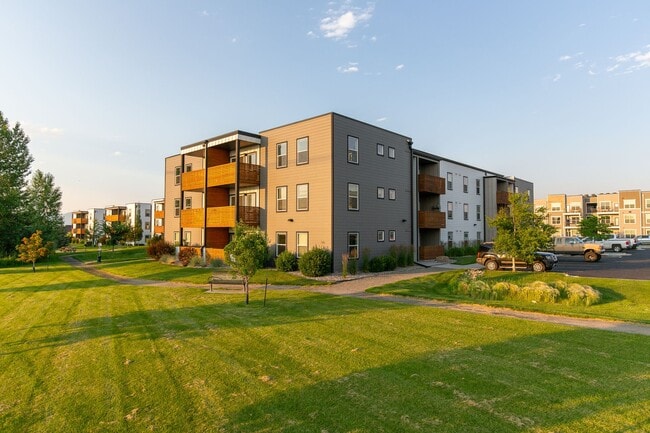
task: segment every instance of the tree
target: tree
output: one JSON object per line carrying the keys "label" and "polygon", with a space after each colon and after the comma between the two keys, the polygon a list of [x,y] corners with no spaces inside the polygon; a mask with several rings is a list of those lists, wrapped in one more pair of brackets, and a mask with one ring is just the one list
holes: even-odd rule
{"label": "tree", "polygon": [[[41,237],[41,232],[40,230],[33,233],[30,238],[24,237],[21,244],[17,245],[16,248],[19,251],[18,260],[27,263],[32,263],[33,272],[36,272],[35,264],[38,259],[42,257],[45,257],[50,253],[47,247],[43,245],[43,240]],[[47,246],[51,246],[51,242],[50,244]]]}
{"label": "tree", "polygon": [[515,259],[520,259],[528,263],[533,263],[535,252],[546,247],[551,242],[551,236],[555,231],[554,227],[544,222],[546,211],[543,207],[535,211],[526,194],[514,193],[509,196],[510,205],[506,208],[502,208],[494,218],[489,219],[489,224],[497,229],[497,233],[494,242],[494,251],[512,258],[512,270],[515,271]]}
{"label": "tree", "polygon": [[130,225],[125,223],[119,222],[105,222],[103,229],[104,234],[107,238],[108,243],[112,246],[113,252],[116,244],[123,241],[131,230]]}
{"label": "tree", "polygon": [[579,226],[579,231],[581,236],[590,237],[596,239],[603,239],[613,232],[609,227],[609,225],[601,220],[595,215],[589,215],[580,221]]}
{"label": "tree", "polygon": [[0,111],[0,255],[8,255],[13,252],[16,244],[28,233],[23,222],[27,221],[26,194],[27,177],[30,173],[30,169],[33,159],[28,149],[29,139],[22,129],[20,123],[16,123],[13,128],[9,126],[9,122]]}
{"label": "tree", "polygon": [[268,242],[265,234],[258,228],[254,228],[239,221],[235,228],[235,233],[232,241],[224,249],[226,262],[233,270],[238,275],[242,278],[243,286],[246,297],[246,305],[249,301],[249,279],[254,276],[258,269],[262,268],[266,259],[268,250]]}
{"label": "tree", "polygon": [[140,216],[139,207],[140,206],[136,207],[135,222],[134,226],[130,226],[130,230],[126,237],[126,240],[135,244],[141,240],[143,235],[142,221]]}
{"label": "tree", "polygon": [[49,173],[44,173],[40,170],[36,170],[27,189],[27,200],[31,224],[34,230],[40,230],[44,241],[53,243],[55,248],[61,245],[65,242],[65,231],[63,219],[61,212],[62,205],[61,201],[62,197],[62,193],[59,187],[55,186],[54,181],[54,176]]}

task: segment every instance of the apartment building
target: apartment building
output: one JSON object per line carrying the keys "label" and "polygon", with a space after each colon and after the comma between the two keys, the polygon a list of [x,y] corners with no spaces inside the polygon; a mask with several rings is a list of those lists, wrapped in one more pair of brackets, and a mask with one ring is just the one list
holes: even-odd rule
{"label": "apartment building", "polygon": [[581,220],[590,215],[595,215],[609,226],[613,233],[618,236],[631,238],[641,235],[650,235],[650,191],[634,190],[621,190],[617,192],[576,195],[553,194],[535,201],[535,208],[545,207],[547,211],[547,223],[555,227],[558,236],[579,236],[579,225]]}
{"label": "apartment building", "polygon": [[86,237],[86,230],[88,223],[88,212],[79,210],[79,211],[72,212],[71,224],[71,239],[78,241],[84,241]]}
{"label": "apartment building", "polygon": [[123,222],[127,223],[132,227],[142,227],[142,234],[140,238],[133,241],[134,244],[143,245],[151,238],[152,226],[152,205],[149,203],[133,202],[135,203],[128,203],[124,206],[125,210],[125,218]]}
{"label": "apartment building", "polygon": [[153,227],[152,236],[156,236],[163,237],[164,235],[164,198],[161,198],[152,200],[153,218]]}
{"label": "apartment building", "polygon": [[266,232],[274,256],[288,249],[300,256],[313,247],[323,247],[333,251],[334,271],[340,271],[342,254],[358,259],[364,253],[371,257],[387,253],[394,244],[413,247],[418,260],[432,259],[442,254],[445,246],[485,240],[490,236],[486,218],[508,203],[508,194],[519,189],[529,191],[532,200],[532,184],[413,149],[411,138],[335,113],[329,113],[263,131],[258,134],[238,130],[181,147],[180,153],[165,159],[165,196],[159,203],[164,238],[177,245],[194,246],[213,258],[223,258],[223,249],[231,239],[236,220],[258,226]]}

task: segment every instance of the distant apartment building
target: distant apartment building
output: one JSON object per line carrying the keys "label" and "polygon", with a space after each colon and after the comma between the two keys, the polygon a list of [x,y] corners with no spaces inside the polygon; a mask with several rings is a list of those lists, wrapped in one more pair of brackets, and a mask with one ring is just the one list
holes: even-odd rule
{"label": "distant apartment building", "polygon": [[164,237],[164,198],[152,200],[153,218],[153,227],[152,236]]}
{"label": "distant apartment building", "polygon": [[71,223],[72,221],[71,234],[71,239],[79,241],[84,241],[86,237],[86,232],[88,224],[88,211],[82,211],[78,211],[72,212],[72,216]]}
{"label": "distant apartment building", "polygon": [[313,247],[323,247],[333,251],[334,271],[340,271],[342,254],[359,259],[363,253],[371,257],[388,253],[391,247],[399,245],[413,247],[417,260],[429,260],[441,255],[447,246],[467,244],[488,239],[493,235],[485,220],[508,203],[508,194],[517,191],[528,191],[532,204],[533,188],[531,183],[491,172],[413,149],[411,138],[335,113],[322,115],[256,133],[237,130],[181,147],[180,153],[165,159],[165,194],[162,200],[155,201],[155,228],[161,222],[163,238],[175,244],[200,248],[203,254],[223,259],[223,249],[231,239],[236,220],[260,227],[267,233],[273,256],[288,250],[300,256]]}
{"label": "distant apartment building", "polygon": [[94,246],[103,234],[104,230],[103,228],[105,223],[110,224],[117,222],[128,224],[132,226],[139,224],[142,228],[142,237],[134,242],[136,244],[144,244],[151,238],[152,222],[152,216],[151,212],[152,206],[150,203],[128,203],[130,204],[116,206],[114,205],[103,208],[91,208],[86,211],[77,211],[72,213],[72,220],[71,237],[79,241],[91,242]]}
{"label": "distant apartment building", "polygon": [[132,227],[141,227],[142,233],[140,239],[134,239],[133,244],[144,245],[151,238],[152,222],[152,207],[151,203],[146,203],[136,202],[134,203],[129,203],[125,205],[125,222]]}
{"label": "distant apartment building", "polygon": [[590,215],[596,216],[603,222],[607,224],[615,235],[630,238],[642,235],[650,235],[650,191],[634,190],[622,190],[617,192],[607,193],[574,195],[554,194],[535,200],[535,208],[545,207],[547,212],[547,223],[555,227],[558,236],[579,236],[580,221]]}

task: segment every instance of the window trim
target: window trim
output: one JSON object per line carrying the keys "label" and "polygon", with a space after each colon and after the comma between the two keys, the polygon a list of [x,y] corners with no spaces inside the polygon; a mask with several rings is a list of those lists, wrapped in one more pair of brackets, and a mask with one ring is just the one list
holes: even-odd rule
{"label": "window trim", "polygon": [[377,230],[377,242],[385,242],[385,230]]}
{"label": "window trim", "polygon": [[305,252],[309,251],[309,232],[307,231],[297,231],[296,234],[296,257],[301,257],[299,239],[300,241],[300,235],[304,234],[305,236],[306,234],[306,248]]}
{"label": "window trim", "polygon": [[391,200],[396,200],[396,189],[392,188],[389,188],[388,191],[388,199]]}
{"label": "window trim", "polygon": [[[309,137],[307,136],[296,139],[296,165],[304,165],[309,163]],[[306,144],[306,150],[305,150],[301,152],[299,149],[299,143],[304,140]],[[301,162],[300,159],[300,154],[302,153],[306,153],[306,161]]]}
{"label": "window trim", "polygon": [[[348,211],[359,211],[360,209],[360,189],[359,184],[355,183],[352,183],[348,182],[347,202]],[[356,186],[356,207],[351,207],[350,205],[351,193],[351,188],[352,186]]]}
{"label": "window trim", "polygon": [[181,199],[179,198],[175,198],[174,201],[174,217],[180,217],[181,209]]}
{"label": "window trim", "polygon": [[[284,251],[287,251],[287,239],[288,239],[286,231],[278,231],[277,233],[276,231],[275,242],[275,249],[276,257]],[[279,237],[280,235],[284,235],[284,243],[282,244],[279,243]],[[279,246],[281,245],[285,246],[283,251],[279,251]]]}
{"label": "window trim", "polygon": [[[288,167],[288,143],[289,142],[285,141],[276,144],[276,168],[284,168]],[[284,152],[282,155],[280,152],[280,146],[281,146],[284,145]],[[283,166],[281,163],[281,159],[280,159],[283,155],[285,160]]]}
{"label": "window trim", "polygon": [[[276,189],[276,212],[287,212],[288,210],[288,188],[285,184],[281,186],[277,186]],[[280,200],[284,201],[284,209],[280,209]],[[284,198],[280,199],[280,191],[284,191]]]}
{"label": "window trim", "polygon": [[463,193],[468,193],[469,189],[469,180],[468,176],[463,176]]}
{"label": "window trim", "polygon": [[174,168],[174,185],[179,185],[181,184],[182,168],[181,166],[177,166],[175,167]]}
{"label": "window trim", "polygon": [[447,219],[449,220],[453,220],[453,203],[452,201],[448,201],[447,204]]}
{"label": "window trim", "polygon": [[396,230],[389,230],[388,233],[388,241],[391,242],[395,242],[396,240]]}
{"label": "window trim", "polygon": [[[347,137],[347,163],[358,165],[359,163],[359,138],[355,136],[349,135]],[[351,149],[351,144],[355,143],[354,144],[355,149]],[[351,139],[356,140],[355,142],[351,142]],[[352,155],[356,156],[353,161]]]}
{"label": "window trim", "polygon": [[385,188],[383,187],[377,187],[377,199],[385,199]]}
{"label": "window trim", "polygon": [[451,172],[447,172],[447,190],[449,191],[453,191],[453,173]]}
{"label": "window trim", "polygon": [[388,158],[392,159],[396,159],[395,148],[390,146],[388,148]]}
{"label": "window trim", "polygon": [[[360,241],[360,233],[358,232],[347,232],[347,247],[348,257],[351,259],[358,259],[359,257]],[[351,244],[350,241],[350,236],[355,234],[356,238],[356,244]],[[351,253],[351,247],[356,247],[355,255]]]}
{"label": "window trim", "polygon": [[[302,184],[297,184],[296,187],[296,211],[308,211],[309,209],[309,183],[304,183]],[[307,204],[305,208],[303,208],[299,207],[299,203],[301,198],[299,194],[299,190],[302,186],[306,187],[306,197],[303,197],[303,199],[306,199]]]}
{"label": "window trim", "polygon": [[385,147],[383,144],[379,143],[377,143],[376,152],[377,150],[377,155],[383,157],[385,154]]}
{"label": "window trim", "polygon": [[184,209],[192,209],[192,197],[185,197]]}
{"label": "window trim", "polygon": [[463,216],[465,221],[468,221],[469,219],[469,205],[468,203],[464,203],[463,206]]}

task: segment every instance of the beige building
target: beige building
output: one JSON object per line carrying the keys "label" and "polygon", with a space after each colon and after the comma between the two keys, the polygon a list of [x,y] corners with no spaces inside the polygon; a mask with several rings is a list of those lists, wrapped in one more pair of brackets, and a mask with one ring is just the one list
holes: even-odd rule
{"label": "beige building", "polygon": [[622,190],[617,192],[607,193],[576,195],[555,194],[549,195],[545,198],[535,200],[535,208],[545,207],[547,211],[547,223],[555,227],[558,236],[579,236],[579,225],[581,220],[589,215],[595,215],[602,221],[608,224],[613,233],[618,236],[630,238],[650,234],[650,191],[632,190]]}

